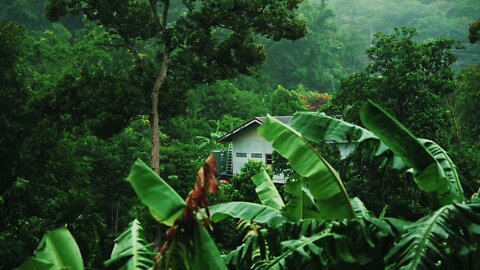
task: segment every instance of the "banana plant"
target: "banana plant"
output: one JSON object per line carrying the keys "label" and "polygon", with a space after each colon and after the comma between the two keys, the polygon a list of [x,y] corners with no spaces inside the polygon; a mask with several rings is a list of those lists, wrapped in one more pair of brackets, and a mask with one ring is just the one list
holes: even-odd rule
{"label": "banana plant", "polygon": [[452,203],[460,203],[465,201],[456,166],[443,148],[432,141],[417,138],[391,115],[369,100],[361,109],[360,114],[361,120],[368,129],[327,116],[323,113],[309,112],[296,113],[291,122],[291,127],[302,135],[306,139],[315,143],[333,142],[338,145],[344,156],[348,155],[359,146],[368,142],[373,142],[375,146],[374,153],[384,159],[382,164],[389,163],[392,168],[400,170],[410,169],[420,189],[432,195],[440,206]]}
{"label": "banana plant", "polygon": [[343,120],[328,116],[326,114],[317,112],[300,112],[295,114],[290,123],[290,126],[301,134],[303,138],[316,144],[329,143],[335,144],[340,152],[340,158],[346,158],[360,147],[371,147],[372,155],[382,158],[381,164],[388,164],[394,169],[401,171],[405,169],[406,167],[402,160],[393,153],[377,136],[370,131],[360,126],[343,121]]}
{"label": "banana plant", "polygon": [[[370,215],[360,199],[349,197],[338,174],[320,154],[305,140],[314,134],[305,124],[301,133],[269,116],[259,131],[282,156],[286,157],[298,175],[297,180],[286,185],[285,189],[293,196],[286,205],[264,170],[253,178],[262,205],[245,202],[230,202],[209,207],[207,196],[216,190],[215,163],[213,157],[208,158],[198,173],[197,182],[185,201],[162,179],[140,160],[134,164],[128,179],[141,202],[148,207],[154,218],[169,227],[165,244],[154,260],[151,246],[144,240],[141,226],[137,220],[133,221],[128,229],[116,239],[111,259],[106,262],[107,267],[118,269],[149,269],[157,267],[169,269],[169,259],[173,254],[180,255],[187,269],[413,269],[480,269],[480,201],[477,197],[469,201],[464,197],[455,166],[446,151],[432,141],[417,138],[394,118],[374,103],[369,102],[361,109],[361,118],[368,130],[349,126],[350,133],[354,131],[357,141],[380,140],[383,151],[391,151],[412,169],[418,187],[431,195],[442,206],[431,214],[412,223],[394,219],[376,218]],[[72,236],[65,227],[46,233],[32,257],[28,258],[18,269],[84,269],[81,254]],[[223,257],[209,234],[210,222],[217,222],[230,217],[267,225],[260,228],[239,247]],[[339,128],[328,128],[322,137],[341,138],[346,134],[344,130],[335,135],[328,134]]]}
{"label": "banana plant", "polygon": [[385,258],[387,265],[386,269],[480,269],[480,260],[478,257],[480,254],[480,201],[475,201],[468,204],[452,204],[444,206],[427,216],[410,225],[405,228],[405,233],[401,235],[398,242],[389,251]]}
{"label": "banana plant", "polygon": [[133,270],[138,269],[143,270],[152,268],[155,262],[154,259],[155,253],[152,248],[151,244],[146,241],[143,233],[143,229],[139,222],[136,218],[125,231],[120,236],[115,239],[115,244],[110,259],[104,263],[110,269]]}
{"label": "banana plant", "polygon": [[[442,207],[435,212],[413,223],[409,223],[398,219],[378,219],[371,216],[361,201],[357,198],[350,199],[349,203],[355,214],[354,218],[349,217],[345,222],[353,224],[349,231],[364,232],[361,245],[358,236],[346,235],[341,222],[317,217],[316,213],[322,210],[315,202],[315,197],[302,182],[303,178],[285,186],[286,191],[295,196],[281,209],[283,214],[295,219],[302,229],[298,235],[288,230],[292,223],[287,221],[280,226],[267,228],[250,238],[241,246],[224,257],[231,269],[244,269],[252,267],[256,269],[298,269],[302,268],[357,269],[361,268],[418,269],[444,268],[449,269],[477,269],[480,264],[479,258],[480,208],[477,201],[466,203],[461,187],[455,165],[444,150],[432,141],[417,138],[390,115],[371,102],[362,108],[362,120],[369,130],[329,118],[321,114],[301,113],[294,117],[291,129],[270,118],[260,129],[260,134],[273,143],[274,149],[287,158],[294,169],[298,169],[300,161],[305,166],[308,155],[305,147],[297,146],[301,151],[290,148],[307,138],[318,143],[321,139],[313,139],[315,135],[335,141],[344,143],[347,138],[356,145],[371,140],[378,144],[377,152],[393,154],[402,161],[403,166],[412,168],[418,187],[432,196]],[[321,227],[313,233],[307,232],[312,229],[312,219],[305,219],[307,216],[330,225]],[[267,250],[260,259],[252,255],[262,249]],[[320,119],[320,123],[312,123],[312,118]],[[313,210],[313,214],[305,214],[306,210]],[[363,252],[370,249],[367,257]],[[277,234],[284,229],[285,233]],[[315,132],[323,129],[323,133]]]}
{"label": "banana plant", "polygon": [[387,112],[371,101],[363,105],[360,111],[360,117],[365,126],[371,131],[389,148],[398,156],[402,159],[404,163],[412,169],[414,178],[419,188],[433,196],[436,202],[440,205],[445,205],[453,203],[461,203],[465,202],[465,198],[456,167],[443,149],[432,141],[417,139],[410,131]]}
{"label": "banana plant", "polygon": [[288,160],[291,166],[303,179],[302,188],[308,189],[314,199],[314,204],[318,208],[319,212],[318,218],[327,219],[354,218],[355,214],[342,181],[337,173],[333,168],[302,136],[302,135],[288,126],[272,117],[268,116],[266,121],[258,128],[258,133],[271,143],[274,149]]}
{"label": "banana plant", "polygon": [[[368,269],[381,269],[385,267],[384,257],[388,251],[388,247],[392,246],[400,233],[388,220],[357,218],[353,219],[335,220],[305,219],[288,223],[278,227],[265,229],[259,234],[248,238],[246,242],[238,248],[224,257],[230,269]],[[257,250],[267,250],[258,254]]]}
{"label": "banana plant", "polygon": [[[320,211],[315,203],[315,199],[308,188],[304,184],[303,177],[297,177],[298,180],[288,182],[284,184],[285,192],[290,194],[289,202],[285,205],[276,188],[265,169],[263,166],[259,173],[253,176],[252,179],[256,185],[256,190],[260,200],[265,205],[272,204],[272,200],[276,201],[273,205],[274,208],[281,210],[283,215],[294,221],[306,218],[320,218]],[[350,203],[354,212],[356,217],[368,217],[369,213],[362,201],[357,197],[350,198]],[[269,197],[265,195],[269,193]]]}
{"label": "banana plant", "polygon": [[256,186],[256,192],[262,204],[272,207],[279,210],[283,208],[285,204],[274,184],[267,172],[263,166],[258,173],[251,178]]}
{"label": "banana plant", "polygon": [[[215,223],[219,222],[227,218],[236,218],[251,222],[253,222],[261,224],[265,224],[272,227],[280,226],[282,224],[288,221],[287,217],[283,215],[281,211],[272,207],[265,205],[247,202],[228,202],[211,206],[209,209],[210,215],[210,220]],[[198,215],[201,217],[201,214]]]}
{"label": "banana plant", "polygon": [[166,226],[172,226],[177,219],[182,215],[186,206],[185,202],[176,191],[172,188],[160,177],[150,169],[150,167],[140,160],[137,160],[134,164],[127,179],[136,193],[141,202],[149,208],[150,212],[155,219]]}
{"label": "banana plant", "polygon": [[27,270],[36,269],[40,270],[61,269],[83,270],[84,268],[81,254],[79,248],[70,232],[66,227],[63,227],[46,233],[43,237],[35,251],[34,256],[27,258],[22,265],[15,269],[20,270]]}
{"label": "banana plant", "polygon": [[[181,255],[187,269],[210,269],[227,270],[226,266],[217,247],[206,229],[210,227],[208,215],[203,219],[198,219],[197,214],[202,206],[209,215],[207,194],[215,191],[217,186],[215,178],[216,164],[212,154],[205,162],[203,166],[199,171],[196,184],[185,201],[161,178],[144,163],[139,160],[135,162],[128,179],[141,202],[149,208],[152,216],[162,223],[170,227],[167,233],[167,238],[160,252],[157,256],[155,264],[169,270],[170,257],[174,253]],[[128,241],[127,247],[123,246],[122,238],[118,240],[118,254],[124,253],[128,255],[134,253],[137,246]],[[124,238],[128,240],[132,234],[127,232]],[[116,259],[112,258],[109,262]]]}

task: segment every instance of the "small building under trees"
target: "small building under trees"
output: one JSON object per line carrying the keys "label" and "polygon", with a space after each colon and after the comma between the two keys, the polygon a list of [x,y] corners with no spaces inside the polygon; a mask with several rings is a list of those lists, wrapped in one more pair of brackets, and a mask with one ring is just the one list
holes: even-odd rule
{"label": "small building under trees", "polygon": [[[266,117],[256,117],[236,128],[219,139],[219,142],[228,143],[232,143],[227,154],[224,172],[220,171],[222,173],[229,175],[233,175],[239,173],[241,169],[248,160],[253,160],[260,161],[268,167],[272,167],[272,155],[273,149],[271,144],[264,139],[257,133],[257,129],[266,119]],[[291,120],[292,116],[275,116],[276,119],[286,124]],[[274,183],[284,183],[284,176],[280,174],[281,175],[274,175],[272,179]]]}

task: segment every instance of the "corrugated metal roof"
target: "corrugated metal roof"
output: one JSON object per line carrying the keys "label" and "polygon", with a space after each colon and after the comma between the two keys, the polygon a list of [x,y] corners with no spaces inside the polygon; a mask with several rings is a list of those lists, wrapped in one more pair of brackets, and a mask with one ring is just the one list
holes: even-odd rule
{"label": "corrugated metal roof", "polygon": [[[260,125],[268,118],[266,117],[256,117],[246,122],[240,126],[236,128],[219,139],[218,142],[227,142],[232,140],[235,134],[236,134],[242,130],[252,125],[253,124]],[[288,124],[289,122],[292,118],[292,116],[272,116],[276,119],[285,124]]]}

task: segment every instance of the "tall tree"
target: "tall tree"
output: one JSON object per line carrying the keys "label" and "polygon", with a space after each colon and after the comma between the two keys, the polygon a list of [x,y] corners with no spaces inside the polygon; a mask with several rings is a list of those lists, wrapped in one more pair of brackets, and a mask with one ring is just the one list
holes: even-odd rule
{"label": "tall tree", "polygon": [[[296,112],[299,111],[307,110],[306,106],[302,103],[300,99],[300,95],[297,91],[293,90],[289,90],[279,85],[272,95],[270,102],[270,113],[273,115],[282,116],[291,115]],[[301,88],[302,86],[297,87]]]}
{"label": "tall tree", "polygon": [[480,113],[478,110],[478,104],[480,104],[480,65],[470,65],[462,71],[459,75],[455,96],[456,98],[456,109],[459,115],[460,123],[463,130],[462,134],[466,135],[467,142],[477,142],[480,137]]}
{"label": "tall tree", "polygon": [[[364,71],[345,78],[342,82],[340,90],[329,105],[331,109],[328,113],[332,115],[342,115],[346,121],[360,123],[358,111],[361,105],[369,99],[379,103],[393,114],[398,119],[422,138],[432,138],[444,147],[448,147],[453,137],[451,119],[445,98],[453,92],[454,86],[454,75],[450,65],[456,60],[451,49],[455,44],[452,40],[438,39],[425,42],[415,42],[417,33],[415,29],[407,28],[398,28],[392,33],[387,34],[383,33],[376,34],[373,44],[367,51],[369,62]],[[346,185],[355,195],[363,197],[366,205],[379,213],[387,202],[391,211],[400,216],[410,219],[417,219],[420,213],[427,211],[429,206],[428,201],[421,193],[416,190],[412,182],[395,170],[391,170],[384,160],[374,156],[368,151],[362,150],[351,155],[343,161],[332,166],[341,166],[340,172],[341,176],[349,179]],[[378,196],[377,190],[381,190],[381,196]]]}
{"label": "tall tree", "polygon": [[0,137],[0,179],[2,180],[0,184],[0,192],[8,188],[14,179],[11,169],[21,145],[24,135],[27,122],[25,120],[25,107],[28,97],[28,92],[25,86],[23,73],[18,65],[18,58],[24,53],[24,35],[25,29],[19,25],[12,22],[0,21],[0,126],[2,130]]}
{"label": "tall tree", "polygon": [[336,23],[334,14],[325,1],[318,3],[311,3],[314,1],[304,1],[299,9],[306,18],[308,32],[305,38],[294,41],[284,40],[275,43],[268,42],[269,55],[261,70],[259,78],[252,77],[239,79],[242,88],[246,88],[243,84],[258,91],[272,91],[279,84],[289,89],[295,88],[300,83],[307,88],[325,92],[333,92],[333,88],[337,88],[341,78],[361,69],[363,65],[359,56],[363,53],[364,46],[357,42],[360,38],[355,31],[345,31]]}
{"label": "tall tree", "polygon": [[471,43],[475,43],[479,41],[480,41],[480,20],[478,20],[476,21],[471,23],[469,29],[469,40]]}
{"label": "tall tree", "polygon": [[[129,0],[112,1],[106,0],[50,0],[47,10],[47,15],[50,20],[57,20],[68,13],[77,14],[83,12],[88,19],[102,25],[121,41],[111,45],[127,46],[137,61],[144,63],[146,67],[153,67],[156,73],[150,95],[151,109],[151,133],[152,147],[151,156],[152,168],[159,174],[159,158],[160,146],[158,122],[159,118],[159,94],[169,88],[186,89],[196,84],[234,77],[240,74],[248,75],[265,60],[266,48],[254,40],[257,35],[278,41],[284,38],[293,40],[303,37],[306,32],[305,20],[296,11],[301,0],[234,1],[228,0],[184,0],[180,1],[160,0],[139,1]],[[145,60],[143,52],[157,57]]]}
{"label": "tall tree", "polygon": [[396,28],[393,34],[377,33],[371,47],[366,51],[370,61],[364,72],[357,73],[345,79],[342,83],[340,93],[334,98],[333,103],[336,108],[335,114],[344,114],[347,120],[359,123],[357,111],[362,102],[371,99],[381,104],[391,112],[403,123],[409,128],[416,131],[419,136],[431,138],[443,145],[448,145],[450,138],[451,123],[447,114],[445,98],[454,91],[454,74],[451,67],[455,60],[452,49],[455,44],[453,40],[441,39],[425,42],[417,42],[413,39],[418,35],[414,28]]}

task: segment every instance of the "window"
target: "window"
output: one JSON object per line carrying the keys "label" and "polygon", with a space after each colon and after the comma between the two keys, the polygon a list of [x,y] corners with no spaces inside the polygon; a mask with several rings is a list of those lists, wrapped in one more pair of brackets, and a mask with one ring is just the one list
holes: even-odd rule
{"label": "window", "polygon": [[265,163],[268,165],[272,165],[272,154],[266,154],[265,157]]}
{"label": "window", "polygon": [[248,154],[244,153],[237,152],[236,155],[236,157],[242,157],[246,158],[248,156],[246,155]]}
{"label": "window", "polygon": [[262,158],[263,157],[262,153],[251,153],[251,158]]}

